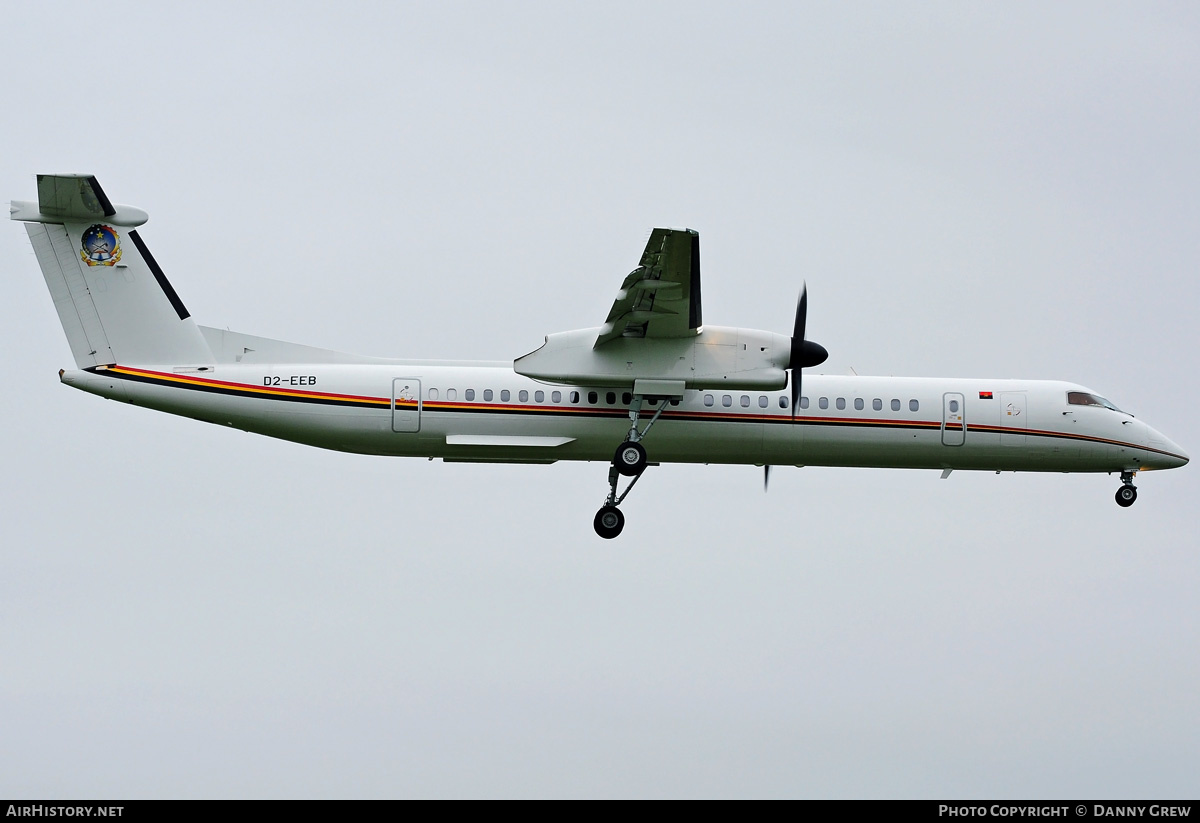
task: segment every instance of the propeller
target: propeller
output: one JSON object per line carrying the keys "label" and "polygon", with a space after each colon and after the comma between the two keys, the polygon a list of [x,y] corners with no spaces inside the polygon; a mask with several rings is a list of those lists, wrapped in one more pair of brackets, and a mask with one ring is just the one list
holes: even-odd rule
{"label": "propeller", "polygon": [[827,350],[819,344],[805,339],[805,334],[807,307],[807,288],[805,283],[802,287],[797,306],[788,367],[791,372],[791,406],[792,418],[794,423],[799,399],[801,395],[801,368],[814,367],[824,362],[828,356]]}
{"label": "propeller", "polygon": [[[802,287],[797,306],[789,357],[788,368],[790,372],[791,400],[791,412],[793,424],[796,418],[796,412],[801,394],[801,369],[814,367],[824,362],[828,356],[827,350],[819,344],[805,339],[807,307],[807,287],[805,282]],[[764,466],[764,493],[768,490],[771,466],[768,464]]]}

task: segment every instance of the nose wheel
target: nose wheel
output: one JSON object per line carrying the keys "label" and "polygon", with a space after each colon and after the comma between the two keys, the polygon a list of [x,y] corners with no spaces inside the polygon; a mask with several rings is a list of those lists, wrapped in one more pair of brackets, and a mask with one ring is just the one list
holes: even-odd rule
{"label": "nose wheel", "polygon": [[1133,483],[1134,472],[1126,471],[1121,476],[1123,485],[1116,492],[1115,499],[1118,505],[1124,508],[1131,507],[1137,498],[1137,491]]}

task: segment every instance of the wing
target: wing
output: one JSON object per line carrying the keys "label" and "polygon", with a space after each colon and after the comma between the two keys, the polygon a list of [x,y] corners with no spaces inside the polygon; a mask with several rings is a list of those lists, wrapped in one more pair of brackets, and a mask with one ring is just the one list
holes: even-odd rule
{"label": "wing", "polygon": [[701,301],[698,233],[694,230],[656,228],[652,232],[638,267],[626,277],[595,343],[595,349],[617,337],[658,338],[694,336],[701,325]]}

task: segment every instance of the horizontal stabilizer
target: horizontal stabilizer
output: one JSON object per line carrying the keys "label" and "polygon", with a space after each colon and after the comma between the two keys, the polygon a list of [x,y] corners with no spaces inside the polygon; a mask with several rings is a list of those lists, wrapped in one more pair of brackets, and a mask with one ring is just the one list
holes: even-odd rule
{"label": "horizontal stabilizer", "polygon": [[110,202],[93,175],[38,175],[38,203],[13,201],[10,208],[11,219],[23,222],[57,223],[103,221],[110,224],[129,227],[137,227],[148,221],[148,214],[142,210],[125,205],[115,205]]}
{"label": "horizontal stabilizer", "polygon": [[96,180],[95,176],[69,175],[38,175],[38,190],[39,210],[45,215],[58,217],[65,220],[75,218],[86,220],[114,216],[115,210]]}

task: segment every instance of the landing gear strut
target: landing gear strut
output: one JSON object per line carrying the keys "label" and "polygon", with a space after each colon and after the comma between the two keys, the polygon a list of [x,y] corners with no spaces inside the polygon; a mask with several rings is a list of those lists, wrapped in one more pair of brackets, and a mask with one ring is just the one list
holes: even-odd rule
{"label": "landing gear strut", "polygon": [[1133,483],[1134,472],[1130,471],[1124,471],[1121,473],[1122,485],[1116,493],[1115,498],[1118,505],[1122,507],[1129,507],[1137,500],[1137,491]]}
{"label": "landing gear strut", "polygon": [[[658,408],[645,428],[639,431],[638,425],[644,396],[637,394],[633,396],[629,412],[631,423],[627,439],[616,449],[609,472],[610,489],[605,505],[598,511],[594,520],[594,527],[597,534],[604,539],[612,539],[620,534],[624,525],[624,517],[618,508],[641,476],[647,465],[647,454],[640,442],[668,405],[668,398],[660,398]],[[617,486],[620,475],[633,478],[625,489],[618,497]]]}

